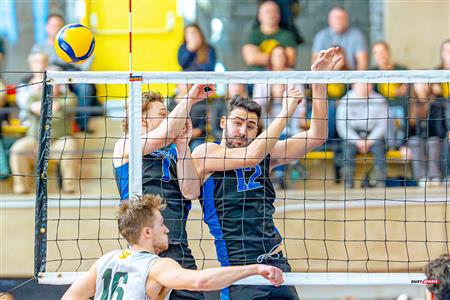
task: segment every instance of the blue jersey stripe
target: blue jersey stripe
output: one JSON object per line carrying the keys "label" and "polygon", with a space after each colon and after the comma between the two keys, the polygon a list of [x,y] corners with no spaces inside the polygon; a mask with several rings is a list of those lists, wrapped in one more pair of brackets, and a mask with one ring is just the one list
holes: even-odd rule
{"label": "blue jersey stripe", "polygon": [[125,163],[125,164],[120,166],[116,168],[114,167],[116,174],[116,181],[120,196],[120,200],[125,200],[129,198],[129,163]]}
{"label": "blue jersey stripe", "polygon": [[[215,241],[214,241],[216,249],[217,257],[222,266],[230,266],[228,252],[226,247],[226,243],[223,237],[223,234],[219,220],[215,206],[214,199],[214,193],[215,185],[213,177],[209,177],[207,181],[203,184],[202,189],[202,193],[201,197],[203,201],[204,220],[207,224],[209,228],[210,232],[214,237]],[[221,290],[220,300],[229,300],[229,292],[228,288],[226,288]]]}

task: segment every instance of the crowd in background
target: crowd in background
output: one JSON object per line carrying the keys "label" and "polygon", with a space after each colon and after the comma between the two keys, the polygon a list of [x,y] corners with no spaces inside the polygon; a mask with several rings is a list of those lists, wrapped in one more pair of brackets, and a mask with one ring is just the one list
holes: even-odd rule
{"label": "crowd in background", "polygon": [[[343,179],[346,187],[351,188],[355,186],[356,155],[371,153],[375,159],[373,174],[375,186],[384,186],[386,177],[386,155],[388,150],[398,150],[405,161],[411,161],[413,177],[419,185],[431,184],[438,185],[447,180],[450,122],[450,108],[448,104],[449,84],[360,84],[328,84],[329,112],[328,143],[319,150],[333,151],[336,181]],[[54,14],[48,17],[46,26],[47,38],[43,43],[34,45],[28,58],[31,75],[23,80],[24,87],[17,89],[16,103],[19,110],[18,116],[23,125],[29,126],[27,135],[13,144],[7,156],[9,147],[2,140],[0,158],[0,176],[7,174],[27,174],[32,172],[33,158],[36,154],[42,85],[43,71],[48,69],[76,71],[90,69],[92,58],[82,65],[65,64],[55,53],[53,41],[57,33],[64,25],[64,17]],[[297,47],[303,40],[293,21],[296,13],[284,1],[260,0],[256,20],[248,33],[242,48],[242,57],[249,70],[284,71],[295,70],[297,55]],[[311,61],[315,60],[321,50],[334,46],[340,46],[341,59],[335,70],[406,70],[405,66],[397,64],[391,57],[389,45],[384,40],[373,43],[370,50],[361,30],[350,24],[348,12],[343,7],[334,7],[328,13],[328,27],[317,32],[313,40]],[[246,85],[232,84],[227,87],[224,101],[213,101],[211,108],[207,102],[201,102],[192,107],[193,137],[191,143],[192,149],[209,138],[220,139],[222,133],[218,123],[226,108],[226,100],[234,95],[252,98],[262,106],[263,113],[262,128],[267,125],[280,110],[282,93],[287,87],[282,84],[266,84]],[[89,123],[93,113],[88,109],[97,104],[95,85],[87,84],[70,84],[67,88],[55,86],[53,113],[63,118],[69,118],[76,121],[71,125],[54,118],[53,139],[67,141],[64,154],[56,145],[52,154],[70,158],[79,148],[75,140],[70,138],[77,132],[92,133]],[[183,42],[178,51],[178,62],[183,71],[214,71],[216,63],[216,50],[208,43],[199,25],[191,24],[185,26]],[[305,95],[305,99],[299,107],[280,138],[284,139],[308,128],[308,120],[311,116],[311,102],[308,93],[309,86],[296,85]],[[306,178],[305,169],[299,162],[289,168],[290,175],[284,167],[273,170],[274,182],[284,188],[286,178]],[[441,64],[436,68],[450,70],[450,40],[445,40],[440,47]],[[75,178],[78,172],[76,160],[68,159],[66,164],[61,165],[62,178]],[[14,193],[30,193],[29,183],[22,176],[13,176]],[[169,109],[175,106],[191,86],[179,84],[173,98],[169,100]],[[70,192],[73,188],[69,180],[64,180],[63,190]],[[0,60],[4,58],[3,49],[0,42]],[[369,65],[369,51],[375,64]],[[0,113],[0,118],[4,119],[8,116]],[[3,94],[0,103],[5,104]],[[65,99],[63,103],[57,99]]]}

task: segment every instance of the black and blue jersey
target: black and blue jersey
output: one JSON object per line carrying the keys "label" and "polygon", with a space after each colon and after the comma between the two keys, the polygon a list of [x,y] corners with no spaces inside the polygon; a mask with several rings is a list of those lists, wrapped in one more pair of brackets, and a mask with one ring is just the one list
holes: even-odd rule
{"label": "black and blue jersey", "polygon": [[201,201],[205,220],[209,227],[211,234],[214,236],[217,256],[222,266],[251,264],[256,262],[259,256],[269,253],[281,243],[282,239],[273,221],[275,193],[274,188],[269,177],[270,169],[270,156],[268,156],[257,165],[252,167],[212,173],[202,187]]}
{"label": "black and blue jersey", "polygon": [[[184,198],[181,192],[178,182],[176,163],[177,163],[177,152],[174,144],[171,144],[143,156],[142,167],[143,171],[142,182],[142,186],[143,194],[153,194],[160,195],[162,199],[166,202],[167,206],[161,213],[164,218],[164,222],[169,230],[169,248],[166,252],[174,259],[186,268],[195,268],[195,262],[188,245],[186,229],[186,223],[189,212],[191,208],[191,201]],[[128,179],[129,169],[129,164],[127,163],[119,167],[113,169],[121,200],[128,199],[129,195]],[[162,252],[161,256],[166,255]]]}

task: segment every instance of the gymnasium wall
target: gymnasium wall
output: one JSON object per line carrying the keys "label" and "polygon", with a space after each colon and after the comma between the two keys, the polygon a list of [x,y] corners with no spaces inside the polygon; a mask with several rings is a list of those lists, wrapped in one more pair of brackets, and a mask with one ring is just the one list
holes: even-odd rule
{"label": "gymnasium wall", "polygon": [[411,69],[428,69],[435,68],[439,63],[439,49],[442,42],[446,39],[450,37],[450,1],[404,1],[385,1],[384,6],[384,10],[385,36],[386,40],[391,46],[392,55],[396,61],[405,65]]}

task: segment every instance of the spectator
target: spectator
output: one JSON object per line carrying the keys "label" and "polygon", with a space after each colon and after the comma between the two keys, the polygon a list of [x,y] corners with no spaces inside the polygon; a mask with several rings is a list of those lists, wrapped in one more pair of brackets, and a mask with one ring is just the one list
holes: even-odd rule
{"label": "spectator", "polygon": [[198,24],[190,24],[185,27],[184,32],[184,42],[180,47],[178,51],[178,64],[182,67],[183,71],[214,71],[216,61],[216,57],[214,48],[207,43],[203,34]]}
{"label": "spectator", "polygon": [[[262,117],[261,119],[264,123],[262,128],[267,128],[270,123],[276,118],[281,111],[282,107],[282,100],[283,92],[288,88],[294,88],[298,89],[304,93],[304,87],[300,84],[293,85],[288,87],[284,84],[273,84],[269,85],[265,84],[255,84],[253,91],[253,100],[262,106]],[[280,137],[283,140],[307,129],[307,122],[306,118],[307,110],[307,103],[305,98],[299,105],[289,121]],[[285,47],[277,46],[271,52],[268,70],[273,71],[289,71],[293,69],[288,68]],[[285,188],[285,165],[273,168],[273,183],[280,188]],[[306,174],[304,168],[297,160],[294,165],[296,177],[300,176],[304,178]]]}
{"label": "spectator", "polygon": [[385,139],[387,128],[387,102],[380,94],[373,92],[371,84],[355,83],[350,91],[340,101],[337,107],[336,120],[337,131],[340,137],[344,140],[343,145],[343,151],[346,162],[344,168],[345,187],[350,188],[354,187],[353,179],[355,170],[355,157],[357,153],[364,154],[373,153],[375,160],[373,164],[374,175],[376,182],[376,186],[384,186],[386,174],[385,149]]}
{"label": "spectator", "polygon": [[[78,149],[77,141],[71,137],[71,126],[70,121],[73,120],[66,111],[75,106],[75,96],[68,91],[65,91],[65,86],[59,85],[53,85],[53,110],[51,127],[52,137],[52,143],[50,147],[50,158],[60,160],[62,177],[62,192],[72,193],[76,191],[80,169],[80,164],[76,157],[76,152]],[[42,84],[35,84],[28,97],[25,106],[27,113],[27,119],[29,126],[26,137],[20,139],[14,143],[11,149],[10,158],[11,172],[16,175],[13,178],[13,192],[19,194],[31,192],[32,165],[35,163],[39,143],[38,139],[41,113]]]}
{"label": "spectator", "polygon": [[[8,114],[2,111],[0,114],[0,179],[5,179],[9,177],[10,171],[9,167],[7,151],[8,151],[3,139],[2,132],[2,125],[5,120],[6,122],[8,118]],[[7,105],[6,92],[4,92],[5,88],[0,78],[0,108],[4,107]]]}
{"label": "spectator", "polygon": [[[49,65],[55,65],[66,71],[86,71],[90,69],[92,61],[92,57],[85,62],[77,65],[66,63],[60,58],[58,57],[54,48],[54,40],[59,30],[63,27],[65,22],[63,16],[56,14],[48,15],[46,28],[47,38],[42,44],[34,44],[31,51],[33,53],[46,53],[49,58]],[[78,112],[76,115],[76,122],[80,131],[89,133],[92,132],[88,127],[89,119],[94,114],[86,111],[92,106],[97,104],[95,84],[71,84],[69,86],[71,91],[77,96],[78,102],[78,107],[82,108],[84,112]]]}
{"label": "spectator", "polygon": [[[402,146],[406,135],[406,119],[409,90],[409,85],[405,83],[379,83],[374,86],[375,91],[383,96],[388,100],[389,110],[389,121],[387,137],[387,143],[390,148],[397,149]],[[372,46],[372,56],[376,65],[371,67],[371,70],[407,70],[404,66],[397,64],[392,61],[389,45],[383,41],[377,41]]]}
{"label": "spectator", "polygon": [[411,155],[413,176],[418,182],[422,186],[428,183],[434,185],[439,185],[442,176],[440,168],[440,164],[442,141],[446,136],[447,133],[445,121],[445,110],[441,103],[430,97],[431,92],[428,84],[415,83],[414,86],[414,96],[410,102],[410,114],[408,118],[409,122],[408,138],[407,145]]}
{"label": "spectator", "polygon": [[242,50],[244,62],[249,66],[251,70],[264,70],[269,66],[270,58],[270,54],[276,46],[280,46],[285,47],[288,67],[294,68],[296,63],[296,42],[295,38],[291,32],[280,27],[280,9],[277,3],[273,1],[264,1],[259,6],[257,16],[260,26],[252,29]]}
{"label": "spectator", "polygon": [[[4,66],[5,56],[5,52],[3,40],[0,36],[0,71],[2,71]],[[0,72],[0,74],[0,79],[2,76]]]}
{"label": "spectator", "polygon": [[[299,0],[270,0],[268,1],[273,1],[277,3],[280,9],[280,27],[289,31],[293,34],[294,37],[297,44],[298,45],[302,44],[304,41],[294,21],[294,19],[300,14],[300,7]],[[258,0],[258,6],[263,2],[267,1],[269,0]],[[258,27],[260,24],[257,19],[254,27]]]}
{"label": "spectator", "polygon": [[450,299],[450,277],[449,273],[450,267],[450,255],[446,253],[436,259],[431,261],[424,267],[423,271],[425,274],[427,280],[436,280],[436,282],[434,283],[427,284],[427,300],[443,300]]}
{"label": "spectator", "polygon": [[[447,185],[450,181],[450,97],[450,82],[445,82],[443,83],[437,83],[432,85],[433,93],[434,95],[443,106],[445,106],[446,114],[447,134],[445,143],[443,143],[442,154],[442,162],[443,160],[442,170],[444,175],[447,179]],[[450,70],[450,39],[446,39],[441,45],[440,49],[440,53],[441,63],[438,69],[445,70]]]}
{"label": "spectator", "polygon": [[328,14],[328,27],[318,32],[314,38],[312,50],[312,60],[314,62],[320,51],[329,48],[330,46],[337,45],[344,49],[346,56],[346,61],[349,69],[366,70],[368,67],[368,56],[366,39],[364,37],[362,33],[359,29],[349,25],[349,17],[347,11],[341,7],[334,7]]}
{"label": "spectator", "polygon": [[42,90],[42,84],[44,77],[44,73],[48,67],[49,62],[49,58],[47,54],[42,52],[33,52],[28,55],[28,63],[31,75],[23,79],[22,82],[23,86],[19,86],[21,87],[16,89],[16,103],[19,109],[18,116],[22,123],[24,125],[28,126],[27,122],[28,110],[28,102],[31,96],[34,94],[40,93]]}
{"label": "spectator", "polygon": [[[216,56],[214,48],[208,44],[198,24],[194,23],[186,26],[184,30],[184,41],[178,50],[178,62],[184,71],[214,71],[216,60]],[[192,85],[182,84],[177,85],[177,95],[186,95],[188,90],[192,87]]]}

